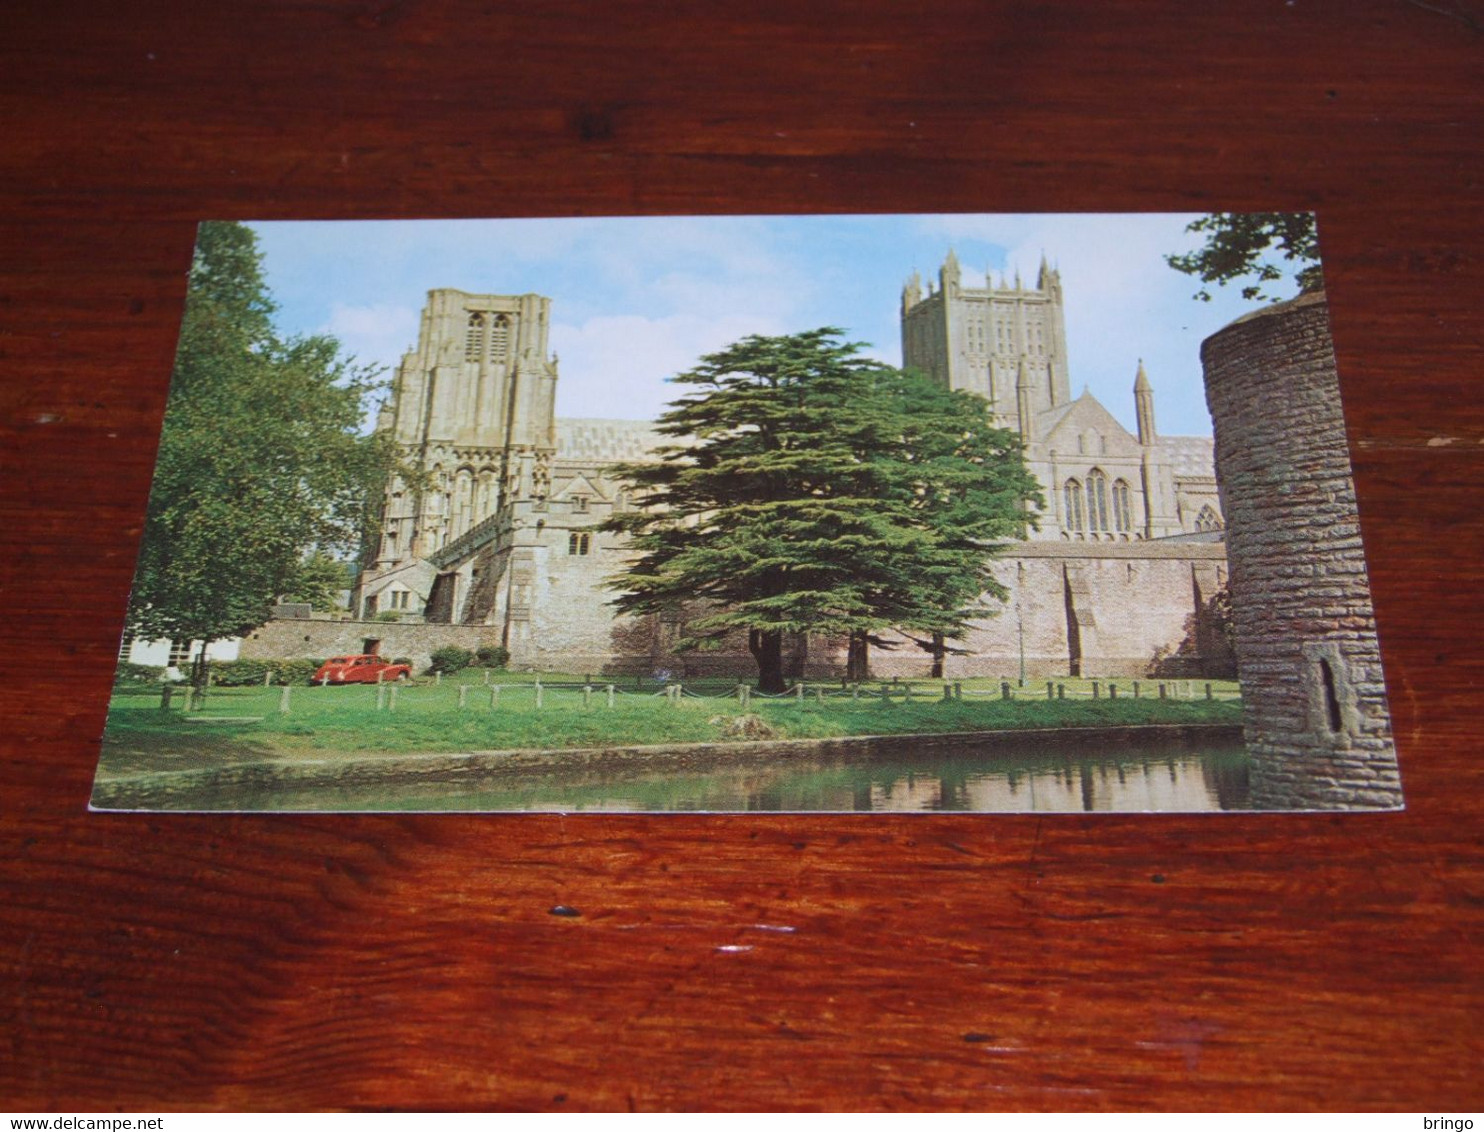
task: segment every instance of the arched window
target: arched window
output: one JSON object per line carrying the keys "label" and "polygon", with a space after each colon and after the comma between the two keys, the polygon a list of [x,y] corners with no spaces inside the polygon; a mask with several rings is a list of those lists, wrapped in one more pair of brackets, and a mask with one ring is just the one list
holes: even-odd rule
{"label": "arched window", "polygon": [[1110,531],[1106,476],[1098,469],[1093,469],[1089,474],[1087,484],[1087,505],[1089,529],[1094,532],[1105,532]]}
{"label": "arched window", "polygon": [[503,360],[507,354],[509,337],[509,319],[503,314],[494,317],[491,330],[491,358],[496,361]]}
{"label": "arched window", "polygon": [[1210,504],[1203,506],[1196,519],[1196,530],[1205,532],[1210,531],[1218,531],[1223,529],[1223,523],[1219,514]]}
{"label": "arched window", "polygon": [[1068,531],[1080,534],[1086,529],[1083,492],[1080,482],[1075,479],[1069,479],[1064,486],[1064,522]]}
{"label": "arched window", "polygon": [[568,552],[569,556],[589,555],[591,546],[591,537],[589,533],[583,532],[572,532],[569,536],[569,545]]}
{"label": "arched window", "polygon": [[1128,483],[1122,479],[1117,479],[1113,485],[1112,492],[1112,505],[1115,530],[1123,535],[1131,532],[1133,528],[1130,487]]}
{"label": "arched window", "polygon": [[465,361],[479,361],[483,352],[485,324],[484,314],[478,312],[470,312],[466,334]]}

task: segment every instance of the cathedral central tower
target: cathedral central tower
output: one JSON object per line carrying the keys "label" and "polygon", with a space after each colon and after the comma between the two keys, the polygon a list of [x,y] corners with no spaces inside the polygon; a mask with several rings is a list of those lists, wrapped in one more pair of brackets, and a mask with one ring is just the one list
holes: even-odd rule
{"label": "cathedral central tower", "polygon": [[921,278],[914,273],[901,294],[902,364],[925,373],[950,388],[978,393],[989,402],[998,422],[1017,429],[1022,413],[1022,367],[1032,415],[1070,401],[1061,279],[1043,257],[1035,288],[1024,288],[1017,272],[1012,283],[1002,278],[998,287],[987,271],[985,288],[964,288],[958,259],[951,249],[939,272],[936,290],[930,281],[924,294]]}

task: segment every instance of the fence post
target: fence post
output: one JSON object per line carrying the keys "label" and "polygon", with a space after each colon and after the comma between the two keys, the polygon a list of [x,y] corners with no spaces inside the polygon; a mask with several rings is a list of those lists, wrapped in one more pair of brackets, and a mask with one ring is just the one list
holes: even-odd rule
{"label": "fence post", "polygon": [[386,694],[386,685],[382,682],[378,680],[376,695],[376,709],[378,712],[384,710]]}
{"label": "fence post", "polygon": [[278,709],[279,713],[286,715],[290,713],[290,698],[292,685],[286,683],[282,688],[280,696]]}
{"label": "fence post", "polygon": [[534,684],[535,698],[535,707],[540,710],[543,707],[544,699],[544,689],[538,678]]}
{"label": "fence post", "polygon": [[1053,682],[1047,680],[1046,689],[1046,693],[1048,701],[1052,700],[1055,698]]}
{"label": "fence post", "polygon": [[168,682],[162,685],[162,693],[160,707],[161,712],[165,712],[170,710],[173,693],[173,687]]}
{"label": "fence post", "polygon": [[273,670],[269,669],[265,669],[264,678],[264,687],[270,687],[273,674]]}
{"label": "fence post", "polygon": [[387,710],[390,712],[395,710],[398,693],[399,685],[394,683],[389,687]]}
{"label": "fence post", "polygon": [[458,707],[461,709],[466,707],[467,699],[468,685],[460,684],[458,692]]}
{"label": "fence post", "polygon": [[1091,682],[1092,693],[1092,697],[1095,701],[1100,698],[1100,683],[1095,680]]}
{"label": "fence post", "polygon": [[1162,700],[1167,699],[1167,686],[1163,683],[1158,683],[1158,698]]}
{"label": "fence post", "polygon": [[889,701],[889,685],[883,683],[881,686],[881,695],[884,703]]}
{"label": "fence post", "polygon": [[1011,686],[1009,681],[1001,681],[1001,694],[1003,700],[1010,700],[1012,697]]}
{"label": "fence post", "polygon": [[490,681],[490,670],[486,668],[482,670],[483,682],[485,685],[489,685]]}
{"label": "fence post", "polygon": [[1057,684],[1057,700],[1065,700],[1065,684]]}
{"label": "fence post", "polygon": [[1209,701],[1214,699],[1212,683],[1205,683],[1205,698]]}
{"label": "fence post", "polygon": [[1132,685],[1133,691],[1133,698],[1137,699],[1140,698],[1140,681],[1135,680]]}
{"label": "fence post", "polygon": [[441,686],[441,682],[442,672],[438,670],[435,674],[435,686]]}
{"label": "fence post", "polygon": [[801,680],[795,684],[796,701],[801,704],[802,704],[805,692],[804,682]]}
{"label": "fence post", "polygon": [[606,688],[607,707],[611,709],[615,706],[615,686],[609,683]]}
{"label": "fence post", "polygon": [[954,682],[953,686],[954,692],[954,698],[961,701],[963,697],[963,686],[961,682]]}
{"label": "fence post", "polygon": [[490,708],[494,709],[498,708],[499,702],[500,686],[497,684],[490,686],[489,690],[490,694]]}
{"label": "fence post", "polygon": [[860,697],[860,686],[859,682],[851,683],[851,695],[852,701],[858,701]]}
{"label": "fence post", "polygon": [[943,690],[942,701],[946,703],[952,701],[952,688],[950,684],[946,683],[943,686]]}
{"label": "fence post", "polygon": [[1112,701],[1117,699],[1117,685],[1111,682],[1108,689],[1109,693],[1109,697]]}
{"label": "fence post", "polygon": [[591,703],[592,688],[590,684],[585,684],[583,688],[583,705],[585,710],[590,709]]}

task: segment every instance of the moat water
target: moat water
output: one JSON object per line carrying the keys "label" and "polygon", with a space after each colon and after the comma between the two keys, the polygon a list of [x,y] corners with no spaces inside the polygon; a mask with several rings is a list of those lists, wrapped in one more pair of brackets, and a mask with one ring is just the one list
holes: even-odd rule
{"label": "moat water", "polygon": [[564,771],[558,767],[513,782],[472,789],[467,785],[405,784],[288,792],[254,798],[253,809],[373,810],[396,811],[697,812],[1186,812],[1242,810],[1248,802],[1248,756],[1240,743],[1205,744],[1198,750],[1174,743],[1111,751],[1094,740],[1077,749],[1061,744],[1054,753],[986,753],[967,744],[963,750],[917,758],[894,756],[857,762],[795,755],[771,761],[693,770],[671,770],[654,767]]}

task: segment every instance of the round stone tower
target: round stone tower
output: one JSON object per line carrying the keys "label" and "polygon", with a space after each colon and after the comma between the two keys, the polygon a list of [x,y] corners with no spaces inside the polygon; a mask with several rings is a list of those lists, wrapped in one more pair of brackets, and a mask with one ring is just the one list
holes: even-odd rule
{"label": "round stone tower", "polygon": [[1260,809],[1392,809],[1403,804],[1392,738],[1324,295],[1306,295],[1247,315],[1207,339],[1202,346],[1206,391],[1214,427],[1216,469],[1225,511],[1236,653],[1244,703],[1244,726],[1252,763],[1251,802]]}

